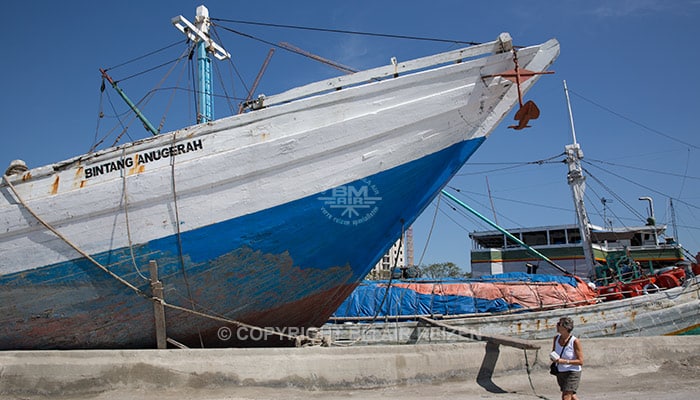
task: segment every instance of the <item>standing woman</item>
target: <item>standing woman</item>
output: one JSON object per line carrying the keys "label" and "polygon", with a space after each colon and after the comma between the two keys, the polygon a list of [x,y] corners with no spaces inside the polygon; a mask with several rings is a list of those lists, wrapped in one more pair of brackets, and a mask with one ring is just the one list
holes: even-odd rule
{"label": "standing woman", "polygon": [[557,364],[558,370],[557,379],[562,395],[562,400],[579,400],[576,395],[581,377],[581,372],[584,361],[584,356],[580,340],[571,334],[574,327],[573,319],[565,317],[560,319],[557,325],[557,335],[554,339],[552,356],[560,356],[554,360]]}

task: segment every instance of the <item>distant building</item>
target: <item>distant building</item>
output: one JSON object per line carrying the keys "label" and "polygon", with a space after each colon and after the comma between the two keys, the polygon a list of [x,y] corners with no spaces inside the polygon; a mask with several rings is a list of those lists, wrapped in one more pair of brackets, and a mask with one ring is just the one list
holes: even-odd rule
{"label": "distant building", "polygon": [[402,268],[413,265],[414,261],[413,254],[413,240],[412,227],[409,227],[404,234],[404,240],[398,239],[370,272],[367,277],[369,279],[389,279],[393,267]]}

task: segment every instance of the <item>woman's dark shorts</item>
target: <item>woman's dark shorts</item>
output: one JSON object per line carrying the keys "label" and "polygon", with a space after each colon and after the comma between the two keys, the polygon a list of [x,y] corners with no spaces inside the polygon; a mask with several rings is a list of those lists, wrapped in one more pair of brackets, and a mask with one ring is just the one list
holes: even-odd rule
{"label": "woman's dark shorts", "polygon": [[559,372],[557,375],[557,381],[561,391],[564,392],[570,392],[575,393],[577,392],[581,376],[581,371],[567,371],[565,372]]}

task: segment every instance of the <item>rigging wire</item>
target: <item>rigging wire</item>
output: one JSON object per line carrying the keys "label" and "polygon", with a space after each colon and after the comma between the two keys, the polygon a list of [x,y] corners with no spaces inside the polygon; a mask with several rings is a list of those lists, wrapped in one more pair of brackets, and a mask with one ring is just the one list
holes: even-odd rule
{"label": "rigging wire", "polygon": [[687,149],[687,153],[685,170],[683,176],[683,177],[679,191],[677,197],[681,196],[685,186],[686,180],[687,179],[688,179],[687,175],[690,162],[690,149]]}
{"label": "rigging wire", "polygon": [[632,207],[622,198],[593,174],[585,168],[583,166],[582,169],[586,174],[590,178],[594,180],[617,200],[627,208],[631,213],[635,215],[641,220],[645,220],[645,217],[642,215]]}
{"label": "rigging wire", "polygon": [[[434,38],[400,35],[365,32],[307,27],[301,26],[261,23],[254,22],[223,19],[212,19],[212,21],[258,25],[281,28],[308,30],[322,32],[329,32],[390,38],[418,40],[475,45],[480,43],[474,42]],[[212,23],[212,31],[215,37],[221,42],[218,32],[214,27],[219,27],[225,30],[272,46],[281,49],[307,57],[309,57],[309,55],[279,45],[219,24]],[[185,39],[170,44],[140,56],[135,57],[126,61],[107,68],[104,70],[113,70],[157,54],[178,45],[189,42],[189,40]],[[182,57],[161,63],[152,67],[114,81],[116,82],[122,82],[153,71],[168,65],[179,62]],[[235,111],[231,99],[235,99],[235,92],[233,97],[229,95],[226,87],[222,85],[224,93],[221,97],[225,98],[232,113]],[[233,62],[229,59],[233,69],[244,87],[246,87],[245,81]],[[104,142],[105,137],[94,145],[92,150]],[[159,127],[162,128],[165,116],[163,116]],[[118,137],[114,144],[118,143],[124,133]],[[192,44],[189,55],[190,59],[192,58],[191,49],[195,48]],[[217,68],[217,72],[221,79],[221,71]],[[196,98],[196,90],[194,90],[194,95]],[[122,129],[126,129],[122,123]],[[166,76],[173,70],[171,69]],[[153,94],[152,90],[149,94]]]}
{"label": "rigging wire", "polygon": [[[462,209],[458,209],[454,207],[450,207],[473,222],[478,226],[489,228],[484,222],[478,219],[473,218],[473,216]],[[465,191],[453,186],[447,186],[451,189],[465,197],[470,200],[471,203],[475,203],[486,209],[490,208],[485,204],[472,198],[467,196]],[[523,227],[522,225],[507,216],[501,215],[501,217],[510,222],[515,226],[519,227]]]}
{"label": "rigging wire", "polygon": [[[157,69],[169,64],[173,64],[172,66],[161,79],[159,83],[142,97],[135,105],[139,106],[147,104],[153,97],[156,91],[160,90],[162,85],[178,64],[187,54],[186,51],[177,58],[168,62],[159,65],[121,79],[114,82],[121,82]],[[125,126],[120,117],[126,115],[130,114],[131,110],[128,110],[121,114],[117,112],[108,91],[104,91],[104,79],[101,85],[101,93],[106,93],[111,107],[122,129],[122,131],[116,138],[112,144],[113,147],[119,142],[125,133],[130,141],[134,141],[128,133],[129,125]],[[95,142],[88,152],[93,152],[99,146],[112,134],[114,130],[110,130],[101,140]],[[118,65],[121,66],[136,60],[141,59],[146,56],[142,56]],[[165,116],[163,116],[159,128],[159,132],[162,127],[164,122]],[[171,45],[158,51],[174,46]],[[105,115],[101,112],[100,118]],[[148,53],[153,54],[159,51]],[[181,41],[177,43],[183,43]]]}
{"label": "rigging wire", "polygon": [[[100,102],[101,104],[105,95],[107,97],[107,101],[114,114],[114,118],[116,118],[119,125],[122,129],[122,133],[126,131],[126,128],[123,123],[121,119],[121,115],[117,112],[115,106],[110,97],[109,92],[105,92],[105,85],[103,79],[101,87]],[[95,140],[93,146],[89,149],[88,153],[91,153],[109,137],[116,129],[116,127],[109,131],[99,140]],[[101,109],[98,121],[103,118],[104,114]]]}
{"label": "rigging wire", "polygon": [[[190,106],[194,104],[194,108],[188,106],[188,110],[195,109],[195,120],[198,119],[197,112],[198,114],[198,98],[196,84],[197,80],[196,73],[197,69],[193,60],[194,56],[194,47],[192,47],[188,57],[189,62],[188,63],[189,73],[188,78],[190,79],[188,87],[194,88],[191,93],[192,94]],[[191,117],[191,115],[188,116]]]}
{"label": "rigging wire", "polygon": [[[536,203],[520,200],[515,200],[503,197],[497,196],[492,196],[492,198],[497,200],[514,203],[522,205],[544,208],[552,210],[571,212],[574,210],[568,208],[553,206]],[[474,196],[480,196],[484,197],[488,195],[479,192],[469,191],[450,186],[450,188],[454,190],[462,193],[466,196],[468,194]],[[485,207],[487,207],[482,203],[477,203]]]}
{"label": "rigging wire", "polygon": [[[183,75],[186,75],[186,66],[183,66],[178,77],[176,86],[168,88],[171,90],[171,94],[163,112],[160,123],[157,128],[157,132],[161,132],[165,124],[167,114],[174,101],[176,92],[178,88],[177,84],[183,79]],[[161,91],[167,88],[160,88]]]}
{"label": "rigging wire", "polygon": [[118,68],[131,63],[153,55],[170,48],[183,43],[187,43],[187,39],[181,40],[148,53],[134,58],[132,59],[108,68],[105,68],[105,71],[107,71]]}
{"label": "rigging wire", "polygon": [[486,173],[497,172],[521,167],[531,165],[558,164],[562,162],[561,160],[553,161],[558,158],[565,155],[563,152],[556,155],[543,159],[532,161],[527,162],[493,163],[469,163],[470,166],[483,165],[506,165],[506,167],[496,169],[471,172],[458,173],[456,176],[460,176],[479,175]]}
{"label": "rigging wire", "polygon": [[98,107],[98,116],[93,140],[93,144],[87,153],[92,153],[92,152],[98,144],[98,140],[101,123],[104,116],[104,98],[105,82],[103,78],[101,86]]}
{"label": "rigging wire", "polygon": [[[248,34],[223,26],[218,25],[223,29],[235,34],[260,42],[273,47],[279,49],[308,58],[315,61],[319,60],[312,55],[305,53],[299,50],[271,42],[264,39],[259,38],[252,35]],[[245,92],[250,92],[247,88]]]}
{"label": "rigging wire", "polygon": [[[117,142],[125,133],[133,142],[133,140],[128,133],[128,126],[132,123],[130,122],[125,126],[121,118],[121,117],[129,114],[125,112],[126,113],[121,114],[117,113],[115,106],[108,91],[102,91],[107,97],[108,102],[114,113],[114,116],[117,120],[119,125],[122,129],[121,133],[118,135]],[[104,135],[102,139],[95,143],[93,145],[87,153],[91,153],[109,137],[117,128],[115,127]],[[132,119],[133,122],[133,116]]]}
{"label": "rigging wire", "polygon": [[690,176],[687,174],[688,168],[688,163],[690,160],[690,155],[688,155],[688,160],[686,164],[686,169],[684,174],[679,174],[665,171],[661,171],[653,169],[639,167],[615,163],[602,160],[593,159],[587,158],[586,160],[589,162],[593,162],[611,166],[632,169],[634,170],[647,172],[686,179],[696,180],[700,180],[700,177]]}
{"label": "rigging wire", "polygon": [[424,41],[438,42],[456,44],[479,45],[480,42],[465,41],[459,40],[436,38],[403,35],[379,33],[357,31],[325,28],[319,28],[304,26],[280,24],[238,20],[215,18],[211,18],[212,21],[252,25],[280,28],[330,33],[336,33],[386,38],[401,39]]}
{"label": "rigging wire", "polygon": [[[163,85],[168,76],[170,76],[180,62],[188,56],[194,50],[195,44],[193,43],[188,49],[184,51],[170,69],[166,73],[161,80],[155,87],[153,91],[162,89],[162,85]],[[176,91],[177,85],[171,91],[171,95],[163,113],[161,117],[160,123],[158,127],[158,132],[162,132],[161,131],[164,125],[168,111],[172,105]],[[181,71],[177,81],[179,83],[185,71],[184,67]]]}
{"label": "rigging wire", "polygon": [[[136,114],[132,112],[131,117],[131,119],[129,123],[117,137],[110,146],[113,147],[117,145],[125,133],[132,142],[133,140],[128,133],[129,127],[133,121],[137,119]],[[142,103],[147,104],[153,96],[154,91],[150,91],[140,99],[136,104],[139,107]]]}
{"label": "rigging wire", "polygon": [[[629,179],[621,176],[613,172],[602,168],[588,162],[584,160],[581,162],[588,165],[601,170],[620,179],[633,184],[657,194],[658,194],[664,197],[668,197],[668,194],[659,191]],[[683,204],[689,207],[700,210],[700,207],[677,198],[674,198],[675,201]],[[584,168],[583,169],[585,173],[590,174],[590,171]]]}
{"label": "rigging wire", "polygon": [[170,64],[176,63],[180,61],[182,58],[182,56],[179,57],[172,60],[168,61],[162,63],[147,69],[127,76],[118,80],[115,80],[115,83],[117,83],[125,81],[133,78],[153,71],[161,68]]}
{"label": "rigging wire", "polygon": [[[600,211],[596,205],[597,204],[587,193],[585,196],[589,205],[589,207],[593,207],[595,209],[595,213],[598,217],[603,218],[603,227],[607,226],[607,222],[603,217],[606,213]],[[623,221],[627,220],[634,221],[634,223],[638,223],[640,221],[638,219],[624,218],[618,216],[612,208],[608,208],[609,212],[612,216],[618,223],[624,227],[628,227],[628,225]],[[592,191],[598,200],[603,197],[597,193],[596,190],[589,185],[587,190]],[[622,200],[620,200],[621,198],[613,193],[610,194],[614,196],[619,200],[617,201],[621,201],[626,208],[632,209],[630,205]],[[636,214],[639,219],[643,219],[640,214]]]}
{"label": "rigging wire", "polygon": [[700,149],[700,146],[687,142],[655,129],[641,123],[623,115],[611,109],[596,102],[581,95],[573,90],[569,89],[569,92],[572,93],[583,100],[616,116],[653,133],[692,148],[696,149]]}
{"label": "rigging wire", "polygon": [[421,254],[418,265],[422,265],[423,260],[427,250],[435,225],[439,208],[440,202],[442,198],[442,193],[438,194],[436,208],[431,224],[426,241],[425,245]]}
{"label": "rigging wire", "polygon": [[[229,109],[232,115],[235,114],[235,108],[231,101],[233,97],[235,100],[235,86],[232,85],[233,95],[229,96],[228,92],[225,85],[223,83],[224,81],[217,63],[213,63],[215,69],[220,82],[222,82],[221,87],[224,92],[224,98],[226,99],[229,106]],[[210,31],[213,33],[218,43],[223,43],[219,35],[215,25],[212,24]],[[229,56],[227,59],[229,63],[237,73],[242,84],[245,88],[245,82],[240,76],[237,69]]]}
{"label": "rigging wire", "polygon": [[[446,217],[466,232],[470,232],[470,230],[455,219],[442,208],[439,209],[439,210],[441,214],[445,215]],[[451,210],[470,220],[474,223],[476,224],[472,217],[468,216],[464,214],[454,206],[450,205],[447,205]]]}

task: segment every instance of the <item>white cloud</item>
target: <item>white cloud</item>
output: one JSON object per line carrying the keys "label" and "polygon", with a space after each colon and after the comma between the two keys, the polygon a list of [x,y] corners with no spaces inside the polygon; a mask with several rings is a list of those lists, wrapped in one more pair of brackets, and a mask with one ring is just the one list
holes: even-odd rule
{"label": "white cloud", "polygon": [[619,0],[617,1],[605,1],[590,11],[591,14],[603,18],[611,18],[635,16],[639,16],[653,14],[662,12],[667,13],[679,13],[686,12],[689,5],[691,7],[700,5],[700,0],[681,1],[651,0]]}

